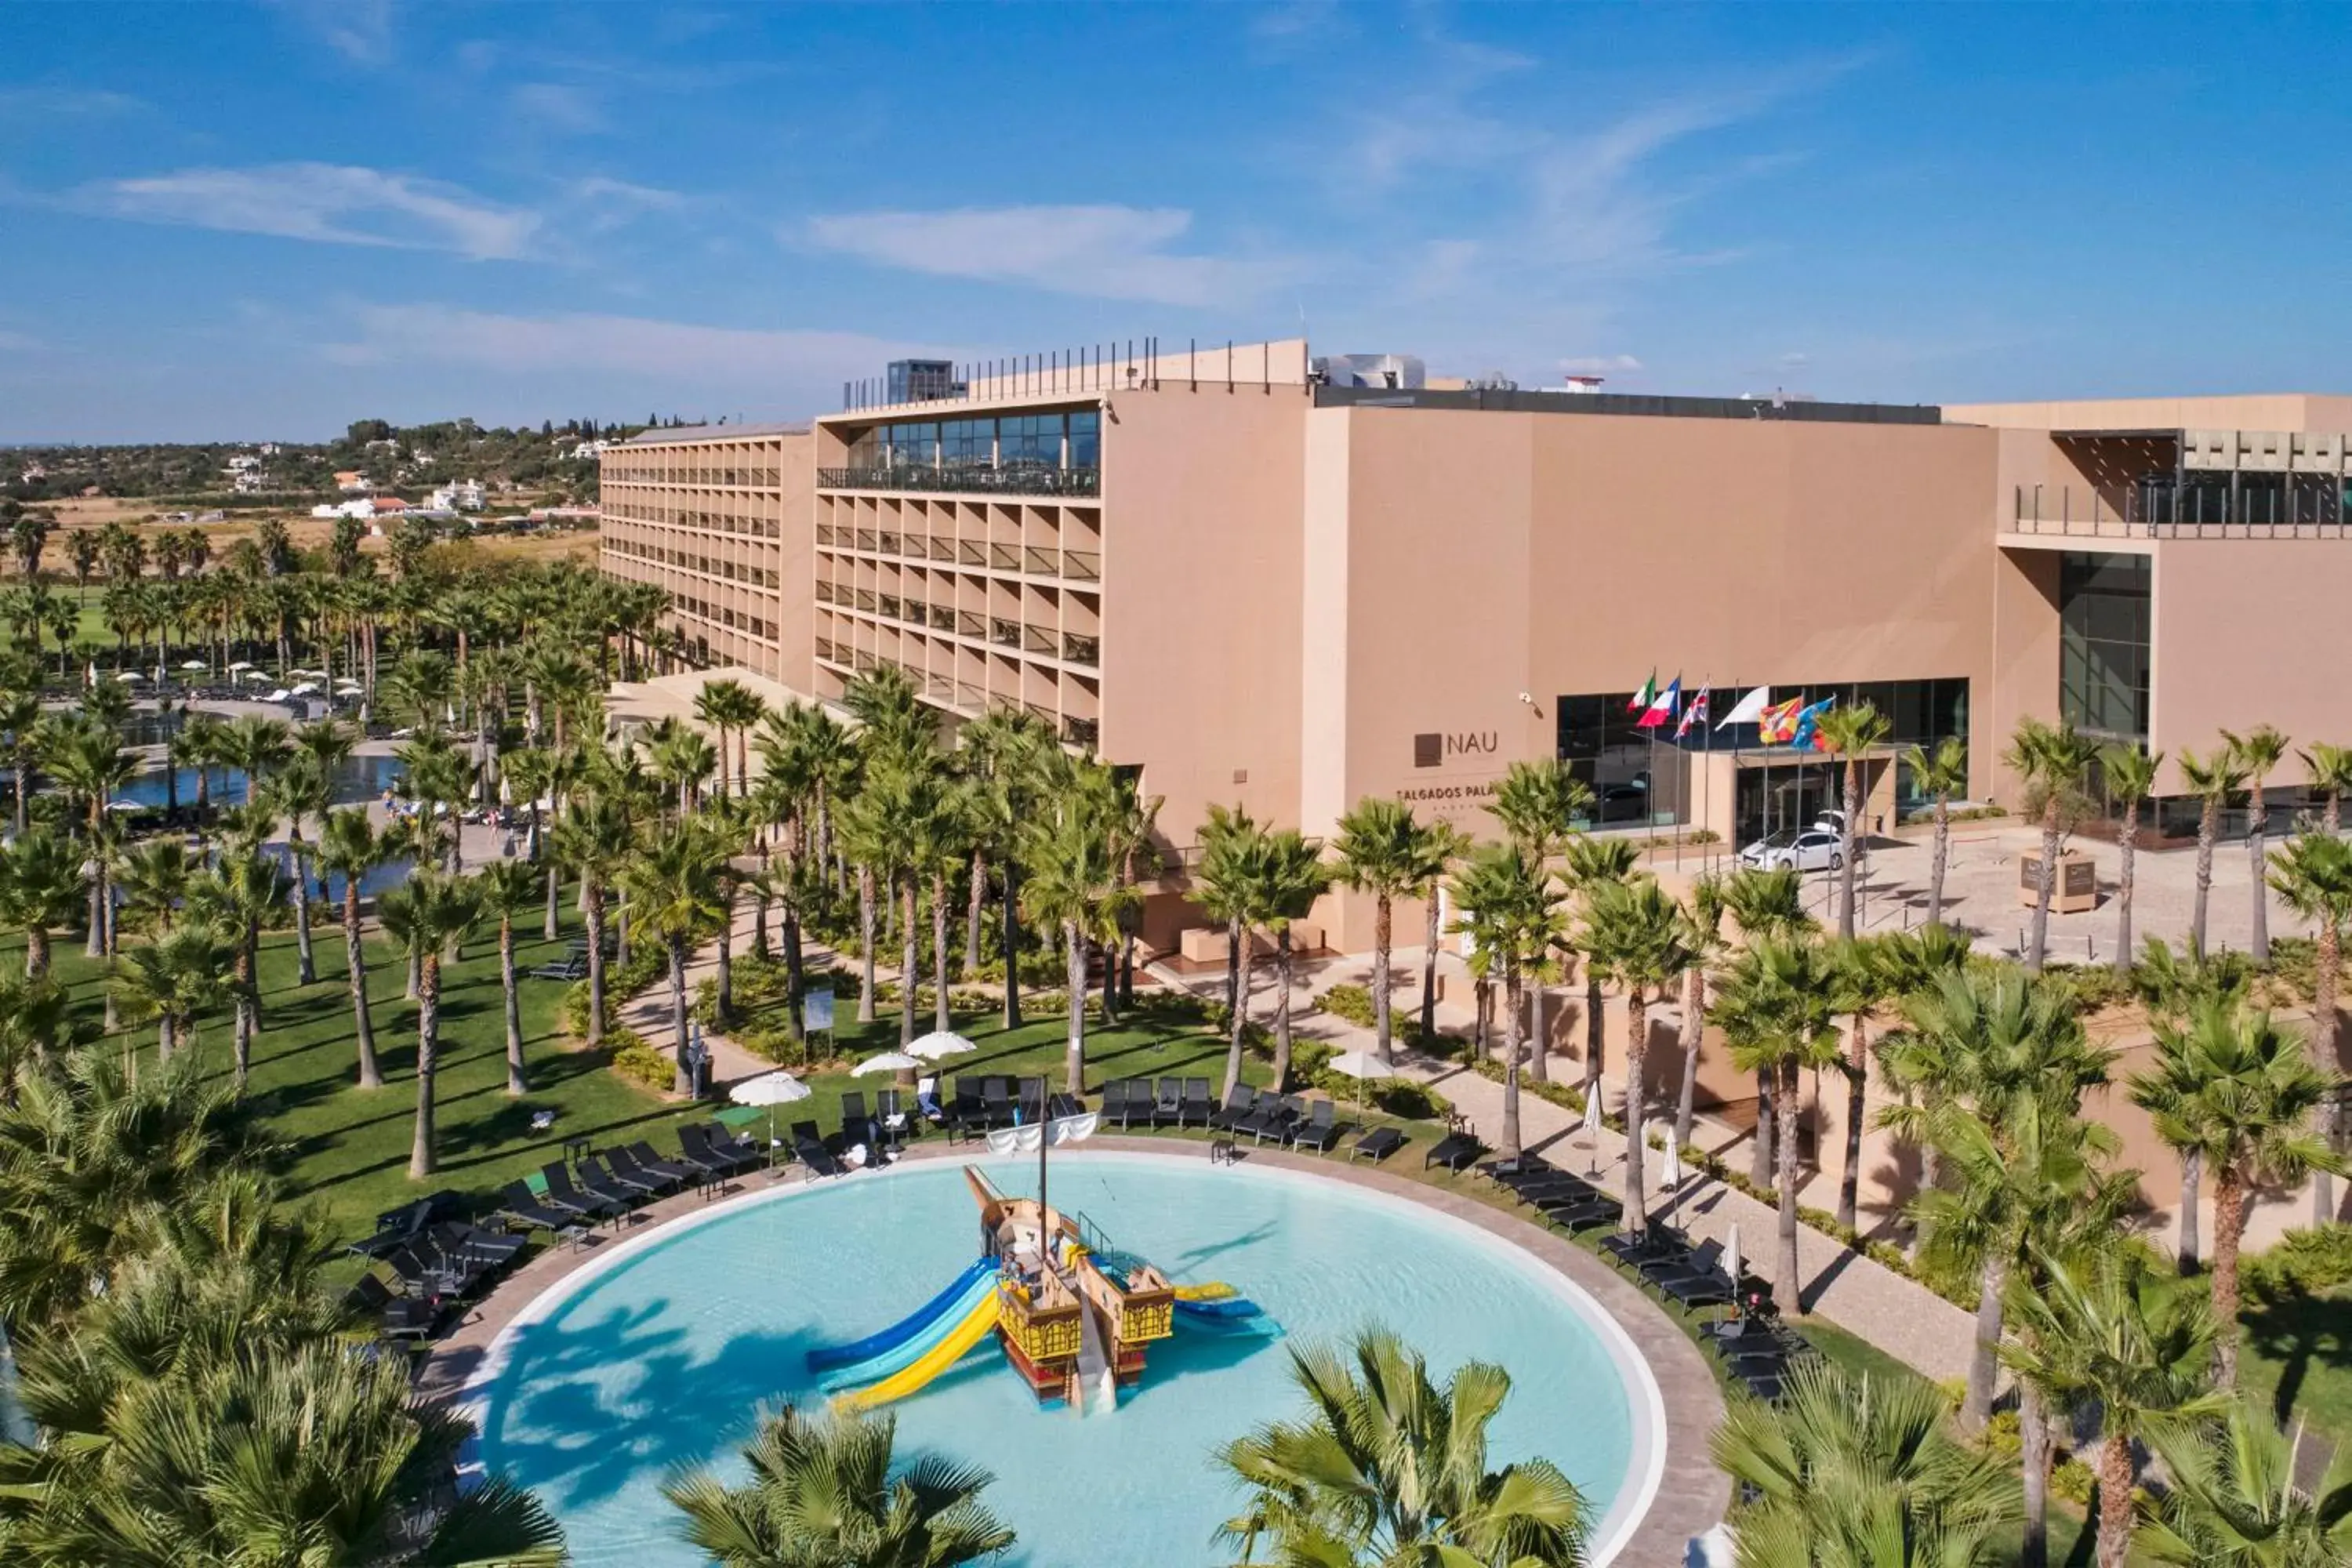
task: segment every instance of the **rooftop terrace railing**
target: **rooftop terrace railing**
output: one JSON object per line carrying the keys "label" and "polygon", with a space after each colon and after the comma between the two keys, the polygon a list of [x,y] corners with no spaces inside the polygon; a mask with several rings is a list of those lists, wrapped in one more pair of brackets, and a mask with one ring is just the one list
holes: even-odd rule
{"label": "rooftop terrace railing", "polygon": [[885,467],[821,468],[816,479],[820,488],[921,493],[964,493],[1092,497],[1100,494],[1100,469],[1096,467],[958,465],[928,466],[897,465]]}
{"label": "rooftop terrace railing", "polygon": [[2352,489],[2333,475],[2301,476],[2260,474],[2214,482],[2147,481],[2107,490],[2064,485],[2019,485],[2014,489],[2010,525],[2016,532],[2092,538],[2224,539],[2352,539]]}

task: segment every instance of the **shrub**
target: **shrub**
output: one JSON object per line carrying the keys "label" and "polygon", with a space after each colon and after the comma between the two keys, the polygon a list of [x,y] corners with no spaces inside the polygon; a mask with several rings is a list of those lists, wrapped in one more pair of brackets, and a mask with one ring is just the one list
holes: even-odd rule
{"label": "shrub", "polygon": [[[1977,1441],[1980,1450],[2006,1469],[2012,1469],[2019,1464],[2021,1455],[2021,1427],[2019,1413],[2012,1409],[2002,1409],[1991,1415]],[[1965,1394],[1965,1380],[1951,1380],[1937,1386],[1948,1396],[1955,1384]],[[1961,1400],[1953,1397],[1949,1402],[1956,1410]]]}
{"label": "shrub", "polygon": [[1328,988],[1318,999],[1320,1009],[1356,1026],[1368,1028],[1374,1026],[1376,1016],[1374,999],[1367,986],[1351,983],[1341,983]]}
{"label": "shrub", "polygon": [[676,1066],[670,1056],[647,1043],[632,1030],[618,1028],[607,1035],[607,1043],[612,1048],[611,1068],[624,1078],[656,1091],[667,1091],[675,1081]]}
{"label": "shrub", "polygon": [[2352,1225],[2335,1222],[2309,1229],[2291,1231],[2276,1245],[2245,1264],[2246,1286],[2249,1292],[2273,1297],[2323,1293],[2352,1282]]}
{"label": "shrub", "polygon": [[2053,1495],[2079,1507],[2087,1508],[2091,1503],[2095,1487],[2095,1473],[2081,1459],[2070,1455],[2053,1468],[2050,1479],[2050,1490]]}
{"label": "shrub", "polygon": [[1406,1119],[1435,1120],[1451,1109],[1451,1103],[1430,1086],[1412,1079],[1392,1079],[1366,1085],[1368,1103],[1387,1114]]}
{"label": "shrub", "polygon": [[[640,944],[632,952],[626,963],[608,963],[605,972],[605,1025],[610,1031],[615,1010],[653,984],[656,979],[667,973],[667,955],[654,944]],[[586,1035],[589,983],[584,978],[570,985],[562,1002],[562,1016],[572,1035]]]}

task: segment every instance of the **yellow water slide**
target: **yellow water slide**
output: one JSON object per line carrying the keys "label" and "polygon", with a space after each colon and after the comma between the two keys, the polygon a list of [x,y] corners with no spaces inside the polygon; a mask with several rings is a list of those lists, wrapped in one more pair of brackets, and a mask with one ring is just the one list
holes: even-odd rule
{"label": "yellow water slide", "polygon": [[952,1366],[997,1326],[1000,1297],[992,1291],[922,1356],[899,1372],[865,1388],[846,1392],[834,1397],[833,1407],[845,1413],[861,1413],[916,1393]]}

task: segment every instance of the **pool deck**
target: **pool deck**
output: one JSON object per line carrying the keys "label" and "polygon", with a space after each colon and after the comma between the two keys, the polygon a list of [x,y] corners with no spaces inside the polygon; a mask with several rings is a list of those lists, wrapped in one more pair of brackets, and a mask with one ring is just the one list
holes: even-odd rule
{"label": "pool deck", "polygon": [[[1729,1481],[1708,1458],[1708,1441],[1725,1413],[1718,1384],[1697,1346],[1662,1308],[1600,1259],[1557,1235],[1465,1194],[1444,1191],[1372,1168],[1266,1149],[1242,1152],[1251,1165],[1312,1173],[1432,1208],[1504,1240],[1565,1276],[1614,1320],[1645,1360],[1659,1389],[1665,1415],[1664,1466],[1654,1498],[1614,1561],[1629,1566],[1683,1563],[1686,1542],[1721,1521],[1729,1502]],[[463,1321],[432,1347],[418,1373],[418,1392],[429,1398],[455,1402],[482,1364],[497,1337],[529,1303],[572,1273],[597,1260],[613,1241],[648,1234],[665,1222],[767,1186],[769,1177],[755,1173],[709,1200],[691,1192],[670,1196],[635,1211],[618,1231],[603,1228],[585,1247],[549,1247],[532,1258],[488,1297],[470,1306]],[[1102,1136],[1089,1142],[1092,1149],[1207,1160],[1209,1145],[1190,1141]],[[926,1138],[908,1152],[908,1160],[960,1160],[978,1157],[974,1146]],[[782,1167],[783,1181],[801,1180],[797,1168]]]}

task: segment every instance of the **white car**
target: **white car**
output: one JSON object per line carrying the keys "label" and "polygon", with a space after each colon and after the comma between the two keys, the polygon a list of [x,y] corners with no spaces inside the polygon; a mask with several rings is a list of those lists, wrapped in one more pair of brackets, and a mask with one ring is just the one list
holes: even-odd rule
{"label": "white car", "polygon": [[1771,834],[1747,846],[1738,856],[1742,865],[1761,869],[1837,870],[1844,865],[1839,833],[1817,826],[1804,829],[1790,829]]}

